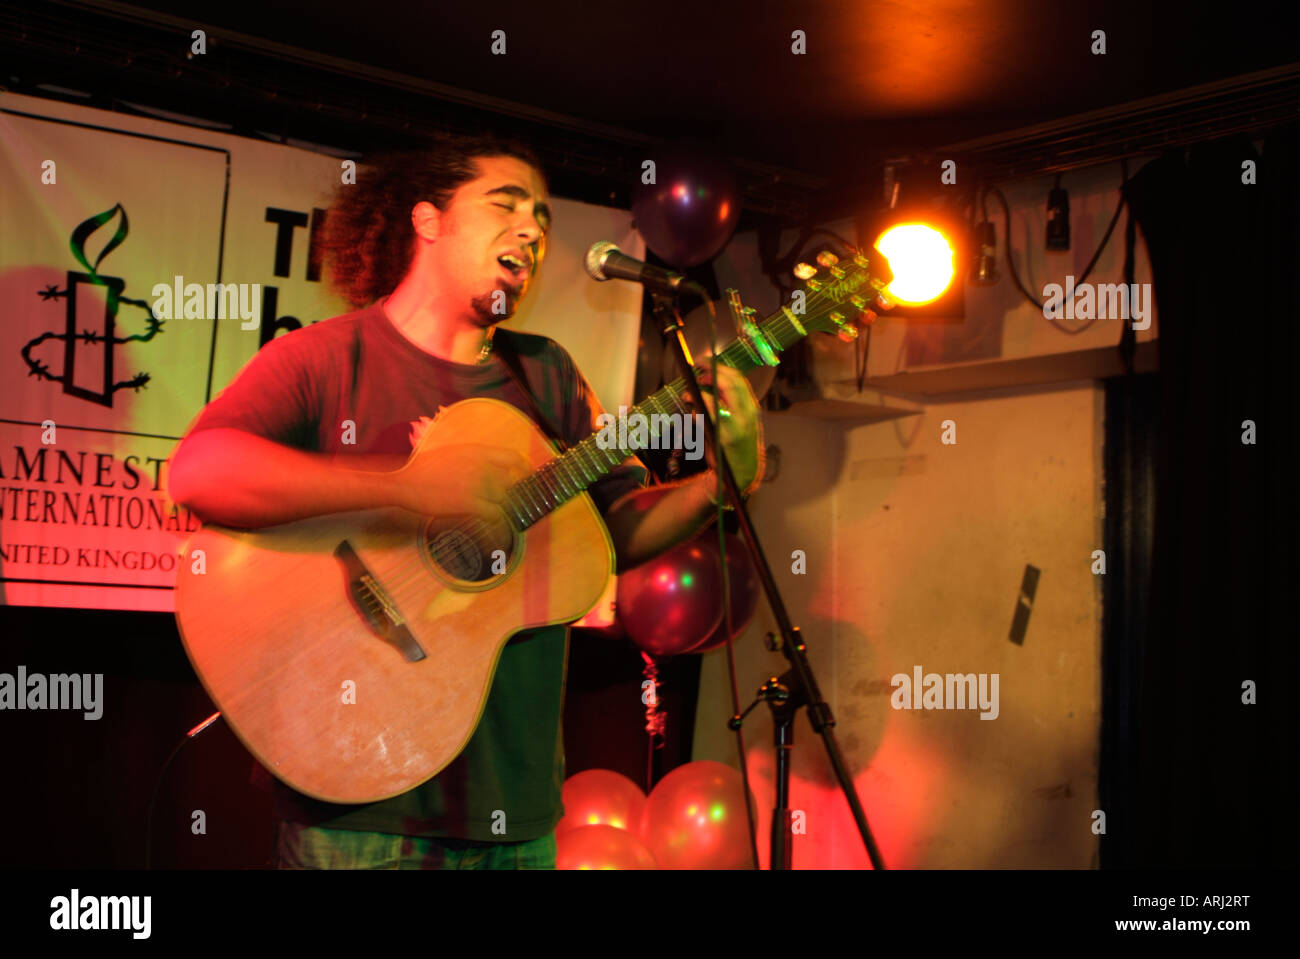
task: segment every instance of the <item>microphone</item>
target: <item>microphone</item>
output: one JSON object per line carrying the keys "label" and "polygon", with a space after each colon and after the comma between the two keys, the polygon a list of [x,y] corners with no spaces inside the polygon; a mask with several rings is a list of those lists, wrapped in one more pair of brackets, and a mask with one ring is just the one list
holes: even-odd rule
{"label": "microphone", "polygon": [[592,245],[585,256],[585,264],[588,274],[597,281],[606,281],[612,279],[622,279],[640,283],[657,292],[671,294],[689,291],[707,300],[710,296],[701,285],[680,274],[651,265],[623,254],[613,242],[603,241]]}

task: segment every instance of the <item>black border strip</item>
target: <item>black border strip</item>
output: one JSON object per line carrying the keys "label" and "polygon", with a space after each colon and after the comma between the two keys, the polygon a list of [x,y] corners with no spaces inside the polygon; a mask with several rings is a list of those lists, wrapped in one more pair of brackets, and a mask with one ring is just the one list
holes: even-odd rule
{"label": "black border strip", "polygon": [[[174,590],[174,586],[131,583],[108,583],[77,581],[67,581],[35,579],[0,577],[0,583],[16,583],[46,585],[87,587],[120,588],[157,589],[164,590]],[[0,606],[11,605],[7,603],[0,603]]]}

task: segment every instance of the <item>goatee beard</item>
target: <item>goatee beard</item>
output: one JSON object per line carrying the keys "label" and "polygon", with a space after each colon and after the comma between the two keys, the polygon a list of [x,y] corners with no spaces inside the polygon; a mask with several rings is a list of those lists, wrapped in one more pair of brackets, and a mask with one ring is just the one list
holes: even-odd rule
{"label": "goatee beard", "polygon": [[483,326],[490,326],[508,319],[512,317],[523,291],[503,285],[491,292],[471,299],[471,306]]}

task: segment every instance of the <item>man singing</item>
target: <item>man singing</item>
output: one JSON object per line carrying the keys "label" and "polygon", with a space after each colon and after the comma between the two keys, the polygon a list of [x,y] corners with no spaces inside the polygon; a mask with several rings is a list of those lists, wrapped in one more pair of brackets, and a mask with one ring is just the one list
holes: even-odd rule
{"label": "man singing", "polygon": [[[595,431],[601,404],[564,349],[548,338],[496,329],[518,306],[543,258],[550,217],[545,179],[535,156],[523,146],[487,137],[442,139],[419,155],[388,158],[360,171],[356,185],[343,185],[327,220],[329,277],[357,310],[283,335],[269,342],[195,421],[171,460],[170,494],[208,523],[254,529],[340,511],[396,506],[423,515],[469,514],[496,523],[508,488],[531,471],[521,455],[493,448],[486,436],[403,466],[423,428],[440,408],[471,397],[493,397],[529,413],[532,407],[498,355],[504,345],[517,357],[534,400],[554,431],[572,445]],[[466,748],[438,776],[398,797],[365,805],[334,805],[315,800],[275,781],[278,868],[553,868],[564,768],[561,715],[569,629],[558,626],[518,634],[503,650],[482,718]],[[644,488],[645,470],[631,459],[588,489],[608,528],[620,571],[636,566],[698,532],[714,515],[722,487],[713,469],[676,485]],[[751,491],[760,473],[761,427],[755,397],[739,372],[719,367],[723,448],[741,489]],[[342,423],[356,424],[346,444]]]}

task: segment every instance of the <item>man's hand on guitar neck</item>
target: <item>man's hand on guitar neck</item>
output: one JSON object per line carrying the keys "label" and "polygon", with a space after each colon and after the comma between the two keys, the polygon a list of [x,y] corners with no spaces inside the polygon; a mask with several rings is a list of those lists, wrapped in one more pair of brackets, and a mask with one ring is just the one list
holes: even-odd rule
{"label": "man's hand on guitar neck", "polygon": [[[633,568],[694,535],[715,517],[718,499],[725,495],[715,468],[674,485],[653,487],[630,493],[611,506],[605,517],[615,551],[618,573]],[[744,376],[730,367],[718,366],[718,383],[726,415],[721,416],[720,432],[725,455],[743,494],[753,493],[763,474],[763,440],[761,418],[758,404]],[[713,409],[712,398],[706,390],[704,403]],[[713,450],[706,447],[709,463],[713,465]],[[707,376],[702,379],[702,386],[710,382]]]}
{"label": "man's hand on guitar neck", "polygon": [[[764,452],[761,417],[758,403],[745,376],[733,368],[719,365],[717,370],[719,387],[722,394],[722,412],[717,421],[725,455],[741,492],[747,495],[753,491],[762,475]],[[711,413],[716,412],[710,388],[711,377],[707,368],[700,381],[705,403]],[[708,464],[716,471],[717,466],[711,445],[705,445]],[[726,495],[721,479],[716,478],[717,490],[713,498],[715,502]]]}

